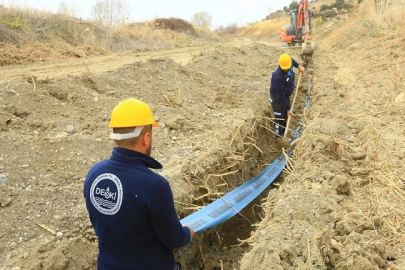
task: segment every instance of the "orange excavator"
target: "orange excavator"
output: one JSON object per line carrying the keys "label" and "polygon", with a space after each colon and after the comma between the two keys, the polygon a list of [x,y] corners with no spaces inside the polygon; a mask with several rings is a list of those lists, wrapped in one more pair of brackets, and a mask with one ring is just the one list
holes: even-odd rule
{"label": "orange excavator", "polygon": [[283,26],[281,32],[281,38],[282,46],[294,46],[301,47],[301,55],[307,56],[311,56],[314,52],[314,48],[313,35],[311,34],[312,26],[312,14],[309,8],[309,0],[301,0],[298,5],[297,9],[290,11],[290,25]]}

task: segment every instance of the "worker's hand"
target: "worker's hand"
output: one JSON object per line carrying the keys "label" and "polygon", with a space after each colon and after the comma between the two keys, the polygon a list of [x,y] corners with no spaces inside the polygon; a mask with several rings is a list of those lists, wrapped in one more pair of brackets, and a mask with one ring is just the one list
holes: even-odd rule
{"label": "worker's hand", "polygon": [[290,110],[287,111],[287,116],[292,116],[292,111]]}
{"label": "worker's hand", "polygon": [[298,68],[299,69],[299,73],[300,71],[301,73],[305,71],[305,68],[304,67],[300,65]]}
{"label": "worker's hand", "polygon": [[190,231],[191,235],[191,239],[193,239],[195,235],[195,232],[192,227],[191,227],[186,224],[182,227],[188,227]]}

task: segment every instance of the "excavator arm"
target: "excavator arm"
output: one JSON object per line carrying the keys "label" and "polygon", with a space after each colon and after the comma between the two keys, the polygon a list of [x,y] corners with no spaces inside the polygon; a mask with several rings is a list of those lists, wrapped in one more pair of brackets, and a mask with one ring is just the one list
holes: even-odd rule
{"label": "excavator arm", "polygon": [[[302,49],[301,53],[302,55],[311,56],[314,51],[314,44],[312,40],[313,38],[311,34],[311,14],[309,8],[309,0],[301,0],[298,5],[298,9],[291,13],[292,19],[294,15],[294,20],[291,20],[292,25],[288,26],[284,26],[282,29],[281,38],[282,42],[288,42],[288,44],[294,45],[296,44],[301,45]],[[290,30],[288,29],[295,29],[295,34],[293,35],[289,34]]]}
{"label": "excavator arm", "polygon": [[309,56],[313,54],[314,52],[314,45],[312,41],[310,26],[310,17],[309,13],[310,13],[308,0],[302,0],[300,4],[299,5],[298,11],[297,28],[298,29],[297,33],[300,33],[300,41],[302,38],[302,27],[304,27],[305,31],[304,41],[302,45],[302,49],[301,54]]}

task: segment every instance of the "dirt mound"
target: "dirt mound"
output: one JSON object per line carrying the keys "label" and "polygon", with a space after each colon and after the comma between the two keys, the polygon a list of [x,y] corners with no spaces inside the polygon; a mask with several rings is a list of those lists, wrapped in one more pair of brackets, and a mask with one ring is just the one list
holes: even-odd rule
{"label": "dirt mound", "polygon": [[[14,250],[8,255],[12,258],[15,254],[15,259],[20,261],[20,269],[47,269],[51,270],[78,269],[95,269],[97,266],[96,256],[97,258],[97,246],[82,238],[72,238],[68,239],[63,237],[44,237],[39,244],[38,242],[36,247],[29,250]],[[12,243],[10,244],[14,245],[17,243]]]}
{"label": "dirt mound", "polygon": [[39,62],[55,62],[74,57],[75,58],[84,58],[94,56],[108,55],[110,53],[101,47],[87,46],[80,46],[74,47],[63,44],[55,47],[53,46],[41,44],[25,45],[23,46],[0,43],[0,66],[15,65],[22,65]]}

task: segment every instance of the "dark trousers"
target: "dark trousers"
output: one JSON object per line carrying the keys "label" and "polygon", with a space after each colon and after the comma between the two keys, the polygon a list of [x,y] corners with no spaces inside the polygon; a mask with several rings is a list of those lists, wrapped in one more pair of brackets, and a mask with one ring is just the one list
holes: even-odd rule
{"label": "dark trousers", "polygon": [[274,124],[274,131],[276,135],[276,139],[278,137],[283,137],[285,132],[286,123],[287,117],[287,112],[285,108],[283,107],[281,103],[275,96],[271,95],[270,101],[273,109],[274,119],[275,117]]}

